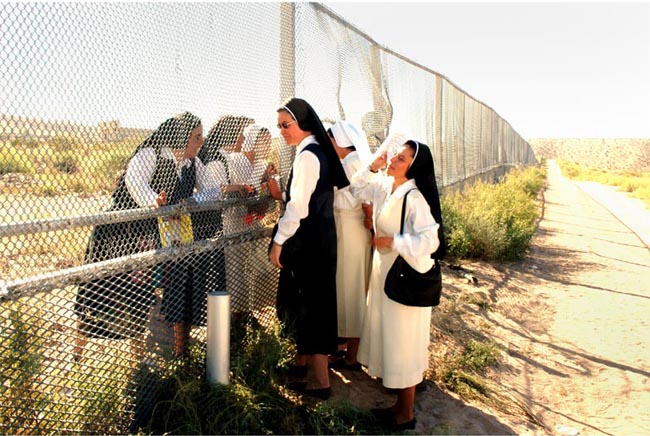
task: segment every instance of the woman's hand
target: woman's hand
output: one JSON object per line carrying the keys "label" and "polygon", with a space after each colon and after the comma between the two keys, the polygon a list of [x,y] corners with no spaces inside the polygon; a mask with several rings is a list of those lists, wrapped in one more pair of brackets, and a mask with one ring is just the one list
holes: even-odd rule
{"label": "woman's hand", "polygon": [[264,181],[268,181],[271,177],[278,174],[277,170],[273,162],[270,162],[267,166],[267,167],[264,173],[263,178]]}
{"label": "woman's hand", "polygon": [[167,201],[167,194],[165,191],[161,191],[156,199],[156,203],[158,207],[161,207],[166,205]]}
{"label": "woman's hand", "polygon": [[364,222],[364,227],[370,230],[374,229],[373,228],[373,205],[370,203],[362,203],[362,209],[364,213],[364,217],[363,224]]}
{"label": "woman's hand", "polygon": [[269,258],[272,264],[278,268],[282,269],[283,267],[281,263],[280,262],[280,257],[282,249],[282,246],[274,242],[273,243],[269,254]]}
{"label": "woman's hand", "polygon": [[282,200],[282,195],[281,188],[280,188],[278,180],[274,178],[268,178],[270,179],[266,182],[269,189],[269,192],[272,198],[276,200]]}
{"label": "woman's hand", "polygon": [[393,237],[391,236],[389,237],[375,237],[373,240],[373,245],[378,249],[392,249],[393,241]]}
{"label": "woman's hand", "polygon": [[387,154],[388,153],[384,152],[376,158],[371,164],[370,167],[371,171],[376,172],[381,169],[385,168],[387,164]]}

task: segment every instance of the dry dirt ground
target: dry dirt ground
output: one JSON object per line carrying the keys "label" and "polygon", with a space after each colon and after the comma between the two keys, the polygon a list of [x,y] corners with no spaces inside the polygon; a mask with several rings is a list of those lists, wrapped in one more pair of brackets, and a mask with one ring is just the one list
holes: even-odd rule
{"label": "dry dirt ground", "polygon": [[[479,402],[464,402],[456,395],[433,383],[416,396],[417,434],[484,434],[629,435],[650,434],[650,250],[641,240],[602,206],[561,175],[558,168],[550,164],[542,219],[530,250],[523,260],[512,264],[464,263],[463,267],[479,280],[476,285],[448,270],[445,276],[447,296],[459,301],[486,299],[488,311],[466,303],[462,319],[467,328],[480,328],[488,339],[494,340],[502,351],[500,364],[487,375],[504,397],[519,405],[508,412]],[[390,405],[395,397],[382,390],[381,384],[363,373],[343,371],[333,373],[333,395],[346,398],[363,408]],[[434,354],[443,350],[446,344],[436,342],[440,323],[433,322],[431,347]],[[434,318],[442,313],[436,308]]]}

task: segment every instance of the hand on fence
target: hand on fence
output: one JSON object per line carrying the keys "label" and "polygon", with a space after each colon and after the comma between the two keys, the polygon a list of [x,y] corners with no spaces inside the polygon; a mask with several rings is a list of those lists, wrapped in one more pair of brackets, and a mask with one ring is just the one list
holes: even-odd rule
{"label": "hand on fence", "polygon": [[167,194],[165,191],[161,191],[157,198],[156,199],[156,203],[158,207],[162,207],[162,206],[166,205],[167,201]]}

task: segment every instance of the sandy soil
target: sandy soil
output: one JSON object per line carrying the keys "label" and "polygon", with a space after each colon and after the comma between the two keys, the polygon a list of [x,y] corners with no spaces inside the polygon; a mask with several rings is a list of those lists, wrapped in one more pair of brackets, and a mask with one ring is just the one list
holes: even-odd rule
{"label": "sandy soil", "polygon": [[[610,212],[561,175],[558,168],[551,161],[543,215],[530,252],[522,261],[506,265],[472,262],[462,264],[479,282],[473,283],[449,270],[445,272],[447,299],[464,300],[459,296],[472,295],[487,299],[489,310],[477,310],[476,306],[466,305],[463,320],[469,326],[478,326],[504,350],[500,365],[488,375],[503,395],[519,406],[507,411],[477,403],[464,403],[457,396],[432,383],[416,399],[417,434],[556,434],[560,435],[593,434],[617,435],[650,434],[650,319],[650,252],[645,244]],[[363,407],[387,406],[394,401],[394,396],[383,390],[379,382],[362,373],[342,371],[333,374],[333,393]],[[446,344],[434,342],[437,336],[435,326],[432,330],[432,353],[440,353]]]}

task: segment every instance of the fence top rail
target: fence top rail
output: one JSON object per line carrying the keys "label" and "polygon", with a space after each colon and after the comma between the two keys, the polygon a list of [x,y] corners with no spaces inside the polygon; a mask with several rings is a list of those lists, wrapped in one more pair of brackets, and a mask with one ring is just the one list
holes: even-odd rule
{"label": "fence top rail", "polygon": [[249,205],[260,203],[272,198],[267,195],[244,199],[231,199],[199,202],[191,201],[185,201],[176,205],[153,208],[143,208],[106,212],[102,212],[98,214],[89,214],[63,218],[47,219],[0,225],[0,238],[20,235],[71,229],[85,226],[134,221],[144,219],[173,216],[209,210],[219,211],[228,207],[244,204]]}

